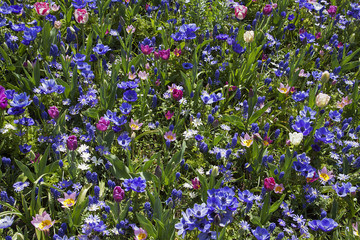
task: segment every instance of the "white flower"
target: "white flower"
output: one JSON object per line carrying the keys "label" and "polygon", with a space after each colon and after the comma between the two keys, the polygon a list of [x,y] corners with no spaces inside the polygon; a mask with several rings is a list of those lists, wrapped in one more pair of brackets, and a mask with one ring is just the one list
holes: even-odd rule
{"label": "white flower", "polygon": [[192,123],[193,123],[194,126],[197,127],[202,125],[202,122],[200,118],[195,118]]}
{"label": "white flower", "polygon": [[244,40],[246,43],[250,43],[254,41],[254,31],[246,31],[244,34]]}
{"label": "white flower", "polygon": [[96,204],[91,204],[88,208],[89,211],[96,211],[100,209],[98,205]]}
{"label": "white flower", "polygon": [[185,188],[192,189],[192,185],[188,183],[184,183],[183,186]]}
{"label": "white flower", "polygon": [[197,197],[197,193],[195,192],[190,192],[189,195],[191,198],[196,198]]}
{"label": "white flower", "polygon": [[328,104],[330,100],[330,96],[326,94],[320,93],[316,96],[316,105],[321,108],[325,107]]}
{"label": "white flower", "polygon": [[86,163],[82,163],[78,165],[78,169],[86,171],[86,170],[90,169],[89,165],[85,164]]}
{"label": "white flower", "polygon": [[226,131],[230,131],[232,129],[227,125],[223,124],[219,126],[221,127],[220,128]]}
{"label": "white flower", "polygon": [[199,132],[196,130],[188,129],[190,130],[185,131],[183,134],[183,135],[185,138],[185,140],[187,140],[191,138]]}
{"label": "white flower", "polygon": [[91,154],[87,152],[83,152],[81,155],[81,158],[86,162],[88,162],[91,156]]}
{"label": "white flower", "polygon": [[97,159],[96,156],[93,156],[91,159],[91,160],[95,165],[96,166],[100,165],[104,162],[103,161],[101,158]]}
{"label": "white flower", "polygon": [[84,144],[83,143],[80,147],[79,146],[77,150],[80,154],[81,153],[89,149],[89,146],[88,146]]}
{"label": "white flower", "polygon": [[289,133],[289,136],[291,144],[293,144],[295,146],[299,145],[301,142],[303,138],[303,134],[301,133],[293,132],[295,133]]}

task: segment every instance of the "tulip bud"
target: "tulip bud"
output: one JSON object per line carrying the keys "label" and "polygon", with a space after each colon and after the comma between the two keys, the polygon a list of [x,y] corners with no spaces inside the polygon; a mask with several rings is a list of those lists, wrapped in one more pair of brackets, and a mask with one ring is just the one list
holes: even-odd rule
{"label": "tulip bud", "polygon": [[321,78],[321,82],[324,83],[325,83],[329,80],[330,76],[330,73],[328,71],[324,71],[322,74]]}
{"label": "tulip bud", "polygon": [[319,93],[316,98],[316,105],[321,108],[326,107],[330,100],[330,96],[326,94],[320,93]]}
{"label": "tulip bud", "polygon": [[60,21],[55,21],[54,23],[54,27],[59,30],[61,28],[62,24]]}
{"label": "tulip bud", "polygon": [[244,34],[244,40],[246,43],[250,43],[254,41],[254,31],[246,31]]}
{"label": "tulip bud", "polygon": [[120,202],[124,199],[125,195],[125,191],[119,186],[116,186],[113,191],[113,197],[115,202]]}

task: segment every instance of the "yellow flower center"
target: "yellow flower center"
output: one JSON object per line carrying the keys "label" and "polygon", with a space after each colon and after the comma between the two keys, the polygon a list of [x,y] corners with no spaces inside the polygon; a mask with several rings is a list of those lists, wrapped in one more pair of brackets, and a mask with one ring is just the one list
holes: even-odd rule
{"label": "yellow flower center", "polygon": [[44,220],[40,223],[39,227],[41,230],[48,226],[50,226],[52,224],[50,220]]}
{"label": "yellow flower center", "polygon": [[168,135],[167,138],[169,140],[174,140],[174,137],[172,135]]}
{"label": "yellow flower center", "polygon": [[250,147],[252,144],[253,140],[249,139],[250,140],[244,140],[243,143],[247,146],[245,147]]}
{"label": "yellow flower center", "polygon": [[75,204],[75,200],[70,198],[65,200],[64,200],[63,204],[66,206],[71,206]]}
{"label": "yellow flower center", "polygon": [[135,124],[131,124],[131,129],[136,130],[140,129],[139,128],[139,126]]}
{"label": "yellow flower center", "polygon": [[144,233],[140,233],[137,237],[138,240],[141,240],[146,239],[146,234]]}
{"label": "yellow flower center", "polygon": [[326,182],[330,179],[329,175],[325,173],[321,173],[320,176],[321,179]]}
{"label": "yellow flower center", "polygon": [[281,192],[282,191],[282,187],[280,186],[276,186],[275,191],[276,192]]}
{"label": "yellow flower center", "polygon": [[286,88],[280,88],[280,92],[285,93],[289,92],[288,91],[288,89]]}

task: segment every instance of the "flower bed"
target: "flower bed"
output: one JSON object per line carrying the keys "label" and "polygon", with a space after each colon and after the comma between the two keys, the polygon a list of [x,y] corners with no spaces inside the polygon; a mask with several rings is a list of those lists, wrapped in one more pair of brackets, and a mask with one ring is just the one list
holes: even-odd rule
{"label": "flower bed", "polygon": [[360,3],[356,1],[275,0],[271,2],[248,0],[237,2],[230,0],[209,1],[201,0],[83,0],[44,2],[11,1],[0,2],[0,74],[0,236],[5,240],[18,239],[161,239],[358,239],[360,166],[359,143],[360,128],[359,109],[359,35]]}

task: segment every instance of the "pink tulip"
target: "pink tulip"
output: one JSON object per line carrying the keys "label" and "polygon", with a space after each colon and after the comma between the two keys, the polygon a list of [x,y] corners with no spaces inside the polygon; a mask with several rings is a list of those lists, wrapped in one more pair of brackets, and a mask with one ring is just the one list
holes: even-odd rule
{"label": "pink tulip", "polygon": [[74,13],[75,19],[78,23],[83,24],[84,24],[88,21],[89,17],[89,15],[86,9],[76,9]]}

